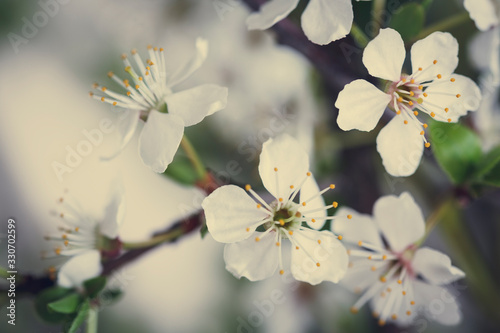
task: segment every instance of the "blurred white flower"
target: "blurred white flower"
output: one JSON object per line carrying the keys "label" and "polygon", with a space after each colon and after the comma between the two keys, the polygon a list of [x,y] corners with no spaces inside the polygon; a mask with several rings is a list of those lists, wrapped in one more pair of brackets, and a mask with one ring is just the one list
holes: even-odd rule
{"label": "blurred white flower", "polygon": [[450,33],[435,32],[412,46],[411,53],[412,75],[401,73],[406,54],[403,40],[397,31],[389,28],[380,30],[379,35],[368,44],[363,53],[363,62],[371,75],[389,81],[384,92],[365,80],[356,80],[347,85],[340,93],[335,105],[339,109],[338,126],[345,131],[355,129],[363,131],[370,131],[374,129],[387,106],[397,114],[380,132],[377,138],[377,149],[381,156],[386,171],[393,176],[408,176],[413,174],[419,165],[423,152],[423,146],[430,147],[424,135],[427,124],[421,122],[417,117],[420,110],[441,122],[455,122],[469,110],[474,111],[478,109],[481,99],[481,91],[471,79],[453,72],[458,63],[458,43]]}
{"label": "blurred white flower", "polygon": [[[353,12],[351,0],[311,0],[301,16],[301,23],[305,34],[311,41],[317,44],[324,45],[344,37],[350,32],[353,21]],[[264,30],[269,28],[287,16],[297,7],[299,0],[270,0],[261,7],[259,12],[254,13],[249,16],[247,20],[247,25],[249,29],[257,29]]]}
{"label": "blurred white flower", "polygon": [[[89,215],[77,201],[69,198],[61,197],[58,202],[61,207],[56,213],[65,226],[59,228],[62,234],[55,236],[46,236],[47,240],[56,242],[57,246],[53,249],[53,254],[45,255],[46,259],[62,256],[72,257],[62,265],[58,272],[57,281],[60,286],[67,287],[76,287],[81,285],[83,281],[99,275],[101,271],[101,253],[106,253],[110,255],[117,255],[119,250],[118,230],[124,219],[124,190],[121,184],[114,181],[111,186],[110,200],[105,209],[104,217],[99,220]],[[55,274],[55,268],[52,267],[48,269],[51,274]]]}
{"label": "blurred white flower", "polygon": [[202,85],[179,92],[173,93],[171,88],[186,79],[203,64],[208,52],[208,41],[199,38],[196,42],[196,53],[194,57],[172,74],[166,73],[163,49],[149,46],[149,58],[145,64],[135,49],[131,52],[137,67],[138,73],[133,67],[126,55],[121,55],[125,65],[125,71],[131,76],[133,83],[128,80],[122,80],[113,73],[109,71],[108,76],[128,91],[123,95],[94,83],[94,88],[99,90],[107,96],[100,96],[91,92],[89,96],[102,101],[126,109],[118,125],[122,139],[118,153],[127,144],[137,127],[137,123],[140,117],[146,122],[142,130],[139,140],[139,151],[142,161],[154,171],[160,173],[164,172],[173,159],[184,134],[184,128],[201,122],[205,117],[225,108],[227,101],[227,88],[209,84]]}
{"label": "blurred white flower", "polygon": [[[336,202],[331,205],[326,206],[321,194],[336,187],[332,184],[321,192],[309,170],[309,161],[307,153],[301,148],[299,143],[286,133],[264,143],[260,157],[259,172],[265,188],[277,199],[268,205],[248,184],[245,189],[259,202],[257,203],[242,189],[233,185],[224,186],[216,190],[203,201],[202,206],[205,211],[208,229],[215,240],[226,244],[224,254],[227,269],[238,278],[244,276],[253,281],[261,280],[272,276],[278,267],[281,275],[285,273],[282,257],[282,240],[289,239],[292,246],[291,253],[291,273],[295,279],[307,282],[314,285],[326,280],[336,283],[344,276],[347,266],[347,252],[335,235],[328,231],[319,231],[310,229],[321,229],[325,221],[332,218],[327,216],[327,209],[338,206]],[[295,203],[294,199],[300,191],[300,203]],[[304,221],[310,228],[302,227]]]}
{"label": "blurred white flower", "polygon": [[465,9],[469,12],[471,19],[473,19],[478,29],[482,31],[485,31],[499,24],[500,6],[500,1],[496,0],[464,0],[464,5]]}
{"label": "blurred white flower", "polygon": [[[460,320],[461,314],[456,300],[443,286],[464,277],[464,272],[452,265],[449,257],[442,253],[426,247],[420,248],[416,244],[425,234],[425,222],[421,211],[410,194],[406,192],[398,196],[384,196],[375,203],[373,217],[358,213],[350,208],[341,208],[338,212],[338,218],[332,228],[334,232],[342,234],[347,242],[354,246],[349,251],[351,259],[348,271],[342,282],[356,293],[364,292],[351,309],[355,313],[369,300],[375,316],[379,318],[379,324],[384,325],[388,320],[403,325],[408,325],[416,318],[418,313],[445,325],[457,324]],[[431,307],[433,303],[441,300],[442,306],[436,311]],[[353,216],[349,221],[343,217],[348,214]]]}

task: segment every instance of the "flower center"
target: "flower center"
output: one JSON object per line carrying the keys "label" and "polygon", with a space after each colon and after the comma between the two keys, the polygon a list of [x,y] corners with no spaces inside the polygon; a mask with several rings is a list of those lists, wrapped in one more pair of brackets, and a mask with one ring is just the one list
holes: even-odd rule
{"label": "flower center", "polygon": [[271,204],[273,220],[264,224],[265,229],[273,228],[287,231],[283,233],[285,238],[288,233],[286,232],[298,230],[302,225],[303,219],[302,213],[298,212],[299,205],[294,202],[289,202],[283,206],[276,200]]}

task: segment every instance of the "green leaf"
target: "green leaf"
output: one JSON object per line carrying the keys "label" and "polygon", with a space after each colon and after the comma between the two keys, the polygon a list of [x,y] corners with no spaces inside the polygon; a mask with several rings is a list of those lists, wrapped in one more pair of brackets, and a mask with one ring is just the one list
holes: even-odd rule
{"label": "green leaf", "polygon": [[88,300],[85,301],[85,302],[81,304],[80,309],[79,307],[78,312],[71,324],[67,330],[65,330],[65,333],[76,333],[81,325],[83,324],[87,317],[90,309],[90,305]]}
{"label": "green leaf", "polygon": [[120,299],[123,294],[122,290],[118,289],[107,289],[102,292],[99,296],[99,301],[102,306],[108,306],[114,303]]}
{"label": "green leaf", "polygon": [[54,312],[48,308],[48,304],[63,298],[72,292],[72,289],[70,289],[59,287],[52,287],[46,289],[39,293],[35,299],[34,303],[37,314],[45,321],[49,323],[58,323],[62,322],[67,319],[67,315],[59,313]]}
{"label": "green leaf", "polygon": [[430,123],[430,132],[431,142],[433,149],[434,156],[441,167],[446,173],[454,184],[462,184],[470,179],[474,174],[478,164],[482,156],[481,144],[480,139],[473,131],[460,124],[451,124],[434,121]]}
{"label": "green leaf", "polygon": [[390,21],[389,26],[390,27],[398,31],[401,35],[404,41],[408,41],[412,39],[418,35],[422,29],[424,25],[425,21],[425,9],[420,4],[416,3],[408,3],[399,7],[393,14]]}
{"label": "green leaf", "polygon": [[203,240],[208,233],[208,228],[206,224],[206,223],[204,224],[203,225],[200,230],[201,237]]}
{"label": "green leaf", "polygon": [[475,177],[475,181],[478,183],[483,184],[496,186],[500,186],[500,145],[487,153],[479,163]]}
{"label": "green leaf", "polygon": [[48,306],[49,309],[55,312],[66,314],[71,314],[76,312],[79,306],[82,301],[82,297],[76,293],[72,293],[56,301],[49,303]]}
{"label": "green leaf", "polygon": [[164,174],[178,182],[182,184],[189,185],[193,185],[198,179],[197,175],[191,164],[187,158],[178,153],[174,158],[172,162],[168,167]]}
{"label": "green leaf", "polygon": [[83,285],[89,298],[95,298],[104,288],[106,284],[106,277],[102,276],[99,276],[85,281],[84,280]]}

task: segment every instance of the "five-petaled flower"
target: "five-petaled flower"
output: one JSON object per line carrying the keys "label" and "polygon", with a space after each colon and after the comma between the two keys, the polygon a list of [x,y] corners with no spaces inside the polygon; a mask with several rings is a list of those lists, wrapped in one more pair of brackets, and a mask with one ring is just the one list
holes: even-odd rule
{"label": "five-petaled flower", "polygon": [[[351,309],[355,313],[370,300],[374,316],[378,317],[381,325],[389,321],[404,325],[410,324],[419,313],[442,324],[451,325],[459,322],[461,315],[456,299],[442,285],[451,283],[465,276],[461,270],[451,265],[451,259],[442,253],[426,247],[420,249],[418,245],[425,235],[425,222],[421,211],[410,194],[404,193],[399,196],[384,196],[375,203],[373,217],[358,213],[350,208],[342,208],[337,212],[338,217],[331,229],[335,232],[341,233],[350,246],[349,254],[351,258],[348,271],[342,283],[358,293],[363,292],[361,296]],[[349,221],[343,217],[348,214],[353,217]]]}
{"label": "five-petaled flower", "polygon": [[186,79],[201,66],[207,57],[208,49],[208,41],[199,38],[196,42],[196,53],[193,58],[173,73],[167,73],[163,49],[149,46],[149,59],[144,63],[139,54],[134,48],[131,53],[137,68],[134,68],[125,54],[121,56],[125,65],[125,70],[130,76],[132,81],[122,80],[111,71],[107,75],[127,92],[123,95],[96,83],[92,88],[100,90],[101,96],[91,92],[90,96],[96,99],[127,110],[118,124],[121,143],[117,153],[121,151],[131,138],[140,118],[146,122],[142,130],[139,140],[139,151],[142,161],[154,171],[159,173],[164,172],[172,160],[179,146],[184,133],[184,128],[201,122],[205,117],[225,108],[228,94],[227,88],[211,84],[206,84],[178,92],[173,93],[172,88]]}
{"label": "five-petaled flower", "polygon": [[[117,240],[119,228],[124,218],[124,190],[119,182],[113,182],[110,189],[110,200],[105,209],[104,216],[98,220],[86,214],[76,200],[62,197],[57,201],[61,208],[56,214],[65,225],[59,228],[62,234],[55,236],[47,236],[46,239],[57,243],[51,254],[44,254],[43,258],[49,259],[64,256],[71,257],[59,269],[57,275],[58,285],[69,288],[80,286],[86,280],[98,276],[101,272],[101,254],[116,255],[120,245]],[[55,276],[57,269],[53,265],[49,269],[50,275]]]}
{"label": "five-petaled flower", "polygon": [[[202,205],[205,212],[208,230],[215,240],[226,244],[224,251],[224,258],[227,270],[239,278],[243,276],[252,281],[261,280],[272,276],[279,267],[279,273],[283,275],[289,268],[294,278],[314,285],[326,280],[336,283],[342,278],[347,269],[348,257],[345,248],[339,240],[342,236],[337,236],[329,231],[318,231],[332,217],[327,215],[327,210],[338,205],[335,201],[330,205],[326,205],[321,194],[335,187],[333,184],[320,191],[309,169],[309,157],[297,141],[285,134],[264,143],[260,157],[259,172],[265,188],[274,196],[275,200],[268,205],[248,184],[245,189],[253,196],[253,200],[242,188],[232,185],[224,186],[216,190],[203,201]],[[285,267],[282,250],[284,246],[291,249],[290,267]],[[298,203],[294,201],[300,191],[300,199]],[[309,228],[303,226],[304,221]],[[283,242],[288,239],[290,244]]]}
{"label": "five-petaled flower", "polygon": [[380,31],[379,35],[368,44],[363,53],[363,62],[371,75],[388,81],[384,93],[367,81],[359,79],[347,84],[340,93],[335,105],[340,110],[337,121],[340,129],[347,130],[357,129],[363,131],[372,131],[388,106],[396,114],[380,132],[377,138],[377,148],[387,172],[394,176],[408,176],[414,173],[420,163],[424,146],[430,146],[425,137],[425,129],[429,126],[418,119],[419,112],[426,113],[436,120],[444,122],[455,122],[469,110],[474,111],[478,109],[481,99],[481,92],[475,83],[469,78],[453,73],[458,63],[458,44],[455,38],[448,33],[435,32],[414,44],[411,49],[411,63],[413,72],[410,76],[401,72],[406,53],[403,40],[397,31],[387,28]]}
{"label": "five-petaled flower", "polygon": [[[353,10],[351,0],[311,0],[302,14],[301,21],[302,27],[306,36],[313,42],[317,44],[324,45],[342,38],[349,34],[353,21]],[[287,16],[297,7],[299,0],[270,0],[260,8],[259,12],[254,13],[249,16],[247,20],[247,24],[248,28],[253,30],[257,29],[264,30],[269,28]]]}

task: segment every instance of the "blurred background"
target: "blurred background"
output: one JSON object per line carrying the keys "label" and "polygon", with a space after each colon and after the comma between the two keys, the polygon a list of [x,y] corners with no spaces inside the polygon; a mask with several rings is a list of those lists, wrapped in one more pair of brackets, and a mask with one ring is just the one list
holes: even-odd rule
{"label": "blurred background", "polygon": [[[264,32],[246,30],[245,19],[251,11],[244,1],[154,0],[58,0],[55,8],[47,9],[48,0],[1,0],[0,5],[0,212],[0,236],[5,237],[7,218],[15,218],[17,225],[17,265],[20,273],[42,275],[52,263],[41,259],[40,253],[49,246],[43,237],[57,229],[57,221],[50,213],[62,193],[69,193],[93,216],[102,216],[109,182],[119,177],[126,190],[126,218],[119,237],[128,241],[144,240],[200,207],[203,193],[188,184],[190,175],[184,173],[182,152],[163,176],[155,174],[142,164],[137,153],[137,133],[120,157],[105,164],[99,160],[116,140],[115,133],[105,134],[103,140],[69,172],[60,177],[54,172],[54,162],[64,163],[67,152],[85,138],[82,132],[98,128],[101,120],[117,118],[110,105],[91,100],[87,94],[94,82],[108,83],[107,72],[124,73],[120,55],[134,48],[145,54],[148,43],[165,48],[167,68],[175,68],[194,53],[194,40],[200,36],[210,40],[209,56],[202,68],[179,88],[205,83],[221,84],[230,88],[228,107],[186,131],[208,167],[223,180],[227,180],[228,161],[237,161],[238,168],[230,176],[232,182],[261,187],[257,170],[259,147],[271,136],[286,132],[299,139],[313,158],[319,183],[337,183],[337,190],[330,198],[364,213],[371,213],[373,204],[379,196],[410,191],[428,217],[449,192],[455,196],[456,210],[445,216],[425,244],[449,254],[454,263],[466,272],[467,278],[453,286],[463,312],[463,321],[456,327],[444,327],[422,319],[407,329],[390,325],[379,327],[367,307],[354,316],[349,310],[357,297],[342,287],[325,282],[315,287],[299,283],[284,284],[278,277],[258,283],[235,279],[224,267],[222,255],[223,246],[208,236],[203,239],[195,232],[175,243],[159,247],[111,275],[108,281],[125,291],[118,304],[101,309],[98,332],[221,332],[269,332],[278,333],[313,332],[498,332],[500,295],[500,192],[491,188],[474,196],[451,183],[428,150],[417,173],[407,178],[393,178],[385,172],[374,144],[382,123],[372,132],[342,132],[336,125],[337,110],[333,106],[338,93],[349,80],[368,77],[361,61],[361,50],[350,37],[325,48],[336,65],[332,73],[318,69],[318,63],[285,44],[304,38],[300,28],[287,30],[281,26]],[[2,304],[0,332],[61,332],[61,327],[46,324],[35,314],[32,295],[17,295],[17,324],[15,329],[8,325]],[[468,47],[479,34],[472,21],[464,20],[450,30],[460,43],[460,61],[457,72],[478,79],[479,71]],[[425,24],[429,26],[447,17],[465,12],[461,1],[429,1]],[[282,291],[284,302],[278,305],[255,327],[246,324],[271,296],[273,290]],[[354,2],[356,24],[364,28],[371,21],[371,2]],[[300,15],[308,1],[302,1],[286,22],[300,27]],[[5,241],[0,237],[0,265],[5,265]],[[355,50],[348,58],[341,52],[340,43]],[[14,47],[9,32],[23,37]],[[410,1],[387,1],[394,8]],[[470,126],[477,126],[469,115],[464,122]],[[391,14],[389,10],[381,25],[387,26]],[[49,13],[42,22],[40,11]],[[37,19],[40,26],[28,27]]]}

